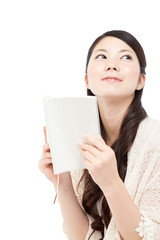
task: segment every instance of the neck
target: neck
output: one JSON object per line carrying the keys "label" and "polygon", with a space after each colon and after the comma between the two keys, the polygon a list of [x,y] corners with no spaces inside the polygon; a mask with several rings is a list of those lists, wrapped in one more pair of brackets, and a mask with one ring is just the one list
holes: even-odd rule
{"label": "neck", "polygon": [[124,99],[120,101],[113,100],[109,100],[103,97],[97,97],[98,104],[100,115],[103,125],[104,129],[107,134],[107,138],[106,143],[110,146],[115,142],[119,135],[120,130],[122,122],[122,121],[128,110],[129,106],[130,105],[132,101],[134,96],[133,96],[130,98]]}

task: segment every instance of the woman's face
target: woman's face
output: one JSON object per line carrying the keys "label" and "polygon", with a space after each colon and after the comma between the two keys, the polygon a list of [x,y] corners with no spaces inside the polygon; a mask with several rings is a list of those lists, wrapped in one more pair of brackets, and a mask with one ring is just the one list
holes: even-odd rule
{"label": "woman's face", "polygon": [[87,71],[86,80],[86,86],[97,96],[103,97],[122,98],[126,98],[134,96],[135,89],[139,90],[144,87],[145,79],[145,75],[140,73],[140,67],[139,62],[137,56],[131,47],[121,40],[117,38],[113,37],[105,37],[97,44],[93,50],[88,66]]}

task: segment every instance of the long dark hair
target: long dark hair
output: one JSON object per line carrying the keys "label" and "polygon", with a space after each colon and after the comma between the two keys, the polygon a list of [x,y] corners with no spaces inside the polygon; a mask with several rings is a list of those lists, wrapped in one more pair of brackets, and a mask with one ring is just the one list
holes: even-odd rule
{"label": "long dark hair", "polygon": [[[127,167],[127,154],[131,147],[134,141],[140,122],[148,116],[142,105],[141,100],[143,88],[140,90],[135,90],[134,98],[130,105],[126,114],[124,117],[122,122],[118,139],[113,143],[111,147],[114,151],[116,156],[117,161],[117,165],[120,178],[124,181],[125,179]],[[102,191],[99,187],[93,180],[88,171],[89,170],[85,170],[80,181],[84,180],[85,184],[84,188],[84,192],[82,198],[82,203],[83,207],[88,214],[93,217],[94,220],[91,225],[93,231],[91,235],[96,231],[100,231],[103,239],[104,235],[104,226],[107,228],[110,222],[111,216],[110,208],[104,195]],[[140,73],[145,75],[146,61],[144,52],[140,44],[133,35],[125,31],[119,30],[112,30],[114,31],[109,31],[103,34],[96,39],[91,46],[88,52],[86,64],[86,72],[87,74],[87,69],[90,58],[95,47],[99,41],[108,36],[112,36],[118,38],[122,40],[132,48],[136,54],[138,58],[140,66]],[[107,138],[107,134],[104,129],[102,121],[100,116],[101,135],[105,141]],[[97,206],[97,201],[102,198],[101,213],[99,216]],[[94,95],[91,90],[87,89],[87,95],[89,96]]]}

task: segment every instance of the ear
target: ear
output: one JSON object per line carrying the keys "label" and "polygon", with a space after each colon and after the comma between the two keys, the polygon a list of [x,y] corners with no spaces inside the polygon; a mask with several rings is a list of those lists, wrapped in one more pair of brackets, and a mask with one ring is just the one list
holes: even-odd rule
{"label": "ear", "polygon": [[87,88],[89,89],[88,81],[87,76],[87,74],[85,74],[85,83]]}
{"label": "ear", "polygon": [[144,87],[146,79],[146,75],[144,74],[140,74],[139,80],[137,86],[136,90],[140,90]]}

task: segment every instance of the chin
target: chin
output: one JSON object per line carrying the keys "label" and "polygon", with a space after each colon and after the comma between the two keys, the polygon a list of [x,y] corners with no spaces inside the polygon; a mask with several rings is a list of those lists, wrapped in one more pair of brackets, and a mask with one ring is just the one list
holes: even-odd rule
{"label": "chin", "polygon": [[94,93],[97,97],[101,97],[110,98],[121,98],[125,96],[114,93]]}

